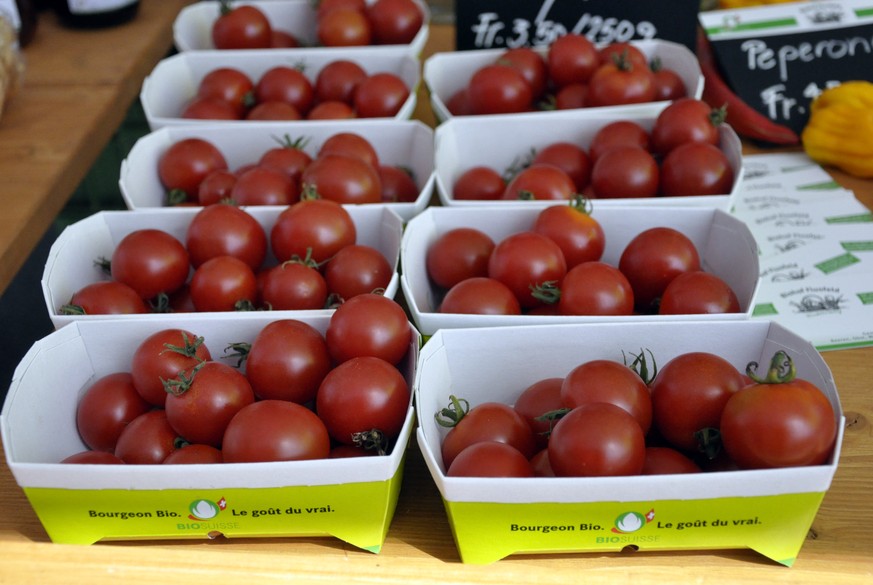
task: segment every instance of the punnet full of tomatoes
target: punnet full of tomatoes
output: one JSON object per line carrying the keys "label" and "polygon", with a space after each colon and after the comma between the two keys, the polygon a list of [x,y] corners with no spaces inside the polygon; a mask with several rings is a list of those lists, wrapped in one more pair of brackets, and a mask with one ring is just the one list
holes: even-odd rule
{"label": "punnet full of tomatoes", "polygon": [[642,350],[637,354],[623,354],[621,361],[608,359],[583,360],[565,373],[543,378],[517,391],[513,404],[487,400],[473,405],[459,396],[451,396],[447,406],[434,414],[437,423],[449,429],[439,445],[446,475],[454,477],[595,477],[676,474],[818,465],[826,463],[833,453],[837,435],[835,409],[820,388],[797,376],[792,359],[784,350],[774,354],[769,364],[748,363],[744,372],[717,354],[701,351],[682,352],[658,368],[650,351]]}
{"label": "punnet full of tomatoes", "polygon": [[[321,0],[312,8],[315,16],[316,35],[318,46],[329,47],[351,47],[376,45],[409,44],[416,36],[424,24],[425,14],[421,6],[412,0]],[[222,0],[218,17],[211,23],[210,34],[214,47],[219,50],[236,49],[298,48],[306,44],[290,31],[292,23],[271,20],[267,13],[256,4],[245,4],[229,0]]]}
{"label": "punnet full of tomatoes", "polygon": [[619,42],[598,46],[582,34],[568,33],[557,38],[543,50],[524,47],[506,49],[490,62],[475,70],[465,86],[446,98],[446,106],[451,115],[477,115],[504,114],[610,106],[621,106],[673,100],[690,95],[680,74],[656,60],[650,61],[646,54],[630,42]]}
{"label": "punnet full of tomatoes", "polygon": [[132,230],[117,242],[109,257],[93,259],[106,273],[106,279],[87,284],[75,291],[58,313],[66,315],[123,315],[127,314],[331,309],[359,295],[384,292],[394,274],[394,259],[390,260],[376,247],[358,241],[358,227],[351,213],[338,202],[317,198],[300,201],[279,210],[272,225],[263,224],[244,208],[222,202],[204,207],[193,215],[182,239],[157,227],[143,227]]}
{"label": "punnet full of tomatoes", "polygon": [[613,199],[727,195],[733,190],[737,174],[721,144],[725,112],[695,98],[683,97],[675,100],[658,113],[649,130],[640,120],[618,119],[601,126],[587,143],[569,140],[557,140],[518,156],[509,168],[499,169],[485,164],[474,164],[461,170],[451,186],[452,198],[458,201],[537,201],[570,200],[580,193],[591,199]]}
{"label": "punnet full of tomatoes", "polygon": [[156,170],[160,183],[166,192],[166,205],[209,205],[220,202],[244,206],[259,205],[289,205],[304,199],[321,198],[345,204],[414,202],[420,194],[417,179],[410,170],[403,166],[383,162],[372,142],[357,131],[337,131],[324,140],[317,151],[313,151],[306,138],[285,136],[277,141],[275,146],[262,152],[252,152],[253,161],[231,169],[223,152],[209,140],[198,137],[180,139],[169,146],[159,157]]}
{"label": "punnet full of tomatoes", "polygon": [[304,320],[289,319],[270,320],[250,341],[228,340],[222,356],[213,355],[204,338],[193,331],[170,326],[145,336],[132,351],[128,368],[98,377],[83,391],[76,410],[77,431],[87,449],[65,458],[62,463],[158,464],[290,461],[390,454],[411,407],[411,392],[403,369],[415,335],[400,304],[381,295],[366,294],[347,301],[330,317],[324,332]]}
{"label": "punnet full of tomatoes", "polygon": [[700,255],[693,241],[679,230],[668,226],[656,226],[642,230],[626,244],[616,265],[601,260],[606,245],[604,229],[583,197],[568,203],[551,205],[537,212],[529,228],[506,236],[497,241],[480,229],[470,226],[452,228],[439,235],[428,247],[425,258],[427,273],[439,300],[438,312],[483,315],[587,315],[614,316],[659,314],[663,315],[736,313],[741,310],[736,293],[722,278],[702,268]]}

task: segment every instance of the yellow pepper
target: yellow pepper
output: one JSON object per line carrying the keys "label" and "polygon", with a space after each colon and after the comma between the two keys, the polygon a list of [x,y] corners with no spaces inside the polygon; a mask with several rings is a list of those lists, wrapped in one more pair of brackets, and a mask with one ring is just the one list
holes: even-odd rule
{"label": "yellow pepper", "polygon": [[831,165],[857,177],[866,178],[873,178],[873,83],[865,81],[847,81],[839,85],[825,90],[811,103],[809,119],[801,135],[804,149],[810,158],[822,164]]}

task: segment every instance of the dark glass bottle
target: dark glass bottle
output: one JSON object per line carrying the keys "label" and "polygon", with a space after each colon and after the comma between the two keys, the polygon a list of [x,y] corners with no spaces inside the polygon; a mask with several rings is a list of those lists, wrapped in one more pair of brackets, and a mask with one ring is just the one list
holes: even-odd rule
{"label": "dark glass bottle", "polygon": [[36,31],[38,18],[36,10],[31,0],[0,0],[0,15],[5,15],[7,18],[11,18],[12,23],[17,29],[19,47],[25,47],[32,41]]}
{"label": "dark glass bottle", "polygon": [[136,16],[140,4],[140,0],[54,0],[53,5],[60,20],[64,25],[76,28],[100,28],[118,25],[131,20]]}

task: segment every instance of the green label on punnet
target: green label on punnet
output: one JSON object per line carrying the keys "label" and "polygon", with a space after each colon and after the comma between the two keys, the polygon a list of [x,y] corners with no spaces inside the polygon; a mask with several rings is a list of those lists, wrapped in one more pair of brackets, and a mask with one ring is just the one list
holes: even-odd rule
{"label": "green label on punnet", "polygon": [[815,266],[822,272],[826,274],[830,274],[843,268],[859,263],[860,259],[850,253],[846,253],[816,264]]}
{"label": "green label on punnet", "polygon": [[760,316],[773,315],[778,314],[778,311],[773,303],[762,303],[754,306],[753,312],[753,316]]}
{"label": "green label on punnet", "polygon": [[647,502],[553,503],[519,504],[445,502],[463,562],[481,564],[490,563],[515,553],[574,551],[580,552],[617,551],[630,547],[641,550],[693,550],[739,548],[750,548],[782,564],[790,566],[798,554],[823,497],[823,492],[770,496],[722,498],[703,500],[667,500]]}
{"label": "green label on punnet", "polygon": [[331,535],[363,549],[379,552],[395,509],[402,475],[402,464],[394,477],[385,481],[313,486],[296,486],[275,488],[180,490],[74,490],[47,488],[23,488],[51,540],[58,543],[90,544],[102,539],[178,539],[209,538],[221,535],[230,537],[297,536]]}

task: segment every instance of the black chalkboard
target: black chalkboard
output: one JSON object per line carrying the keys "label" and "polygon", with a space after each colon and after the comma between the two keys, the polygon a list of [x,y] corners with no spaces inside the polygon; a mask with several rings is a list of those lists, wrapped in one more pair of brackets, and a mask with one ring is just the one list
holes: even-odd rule
{"label": "black chalkboard", "polygon": [[789,34],[719,39],[711,37],[711,45],[717,61],[728,84],[746,103],[778,123],[788,126],[798,133],[804,128],[809,116],[809,103],[824,89],[850,79],[873,81],[873,23],[821,30],[809,29]]}
{"label": "black chalkboard", "polygon": [[455,0],[456,49],[461,50],[530,46],[547,46],[557,37],[570,32],[584,34],[594,42],[602,43],[655,38],[677,42],[693,50],[700,0]]}

